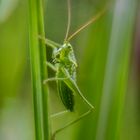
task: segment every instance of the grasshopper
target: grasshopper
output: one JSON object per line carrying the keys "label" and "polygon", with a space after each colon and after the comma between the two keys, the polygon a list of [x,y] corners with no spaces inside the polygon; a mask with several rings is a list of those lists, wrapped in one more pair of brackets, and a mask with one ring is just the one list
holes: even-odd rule
{"label": "grasshopper", "polygon": [[[75,101],[74,98],[74,93],[79,95],[84,102],[89,106],[89,110],[88,111],[84,113],[76,119],[70,122],[63,127],[59,129],[54,132],[51,139],[54,140],[56,134],[64,129],[69,126],[75,123],[80,120],[84,117],[91,113],[94,109],[94,107],[83,95],[78,86],[76,82],[76,72],[77,64],[73,49],[72,45],[69,43],[72,38],[89,25],[94,22],[98,19],[105,13],[106,9],[106,6],[104,9],[82,26],[75,32],[72,35],[68,36],[70,27],[71,15],[71,11],[70,0],[67,0],[68,10],[68,20],[67,29],[63,45],[61,45],[55,42],[45,38],[41,38],[43,37],[39,36],[40,37],[38,38],[43,39],[46,45],[51,47],[53,50],[52,59],[53,57],[53,64],[49,62],[47,62],[47,66],[49,67],[56,72],[56,76],[52,78],[47,78],[49,79],[44,80],[44,84],[48,83],[50,81],[56,81],[57,85],[57,89],[61,100],[67,111],[73,112],[74,110]],[[66,112],[64,111],[51,116],[58,116]]]}

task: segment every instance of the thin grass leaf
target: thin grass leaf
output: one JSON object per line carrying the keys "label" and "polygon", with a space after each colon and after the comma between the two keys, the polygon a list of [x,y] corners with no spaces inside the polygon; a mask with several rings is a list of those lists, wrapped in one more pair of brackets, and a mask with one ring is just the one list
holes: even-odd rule
{"label": "thin grass leaf", "polygon": [[43,85],[43,80],[47,78],[46,63],[46,52],[45,45],[43,40],[39,40],[38,36],[40,35],[43,37],[45,36],[44,29],[43,13],[42,0],[29,0],[29,41],[31,66],[32,81],[33,87],[33,96],[34,110],[35,126],[35,130],[36,140],[49,140],[50,138],[48,110],[48,93],[46,87],[46,85]]}

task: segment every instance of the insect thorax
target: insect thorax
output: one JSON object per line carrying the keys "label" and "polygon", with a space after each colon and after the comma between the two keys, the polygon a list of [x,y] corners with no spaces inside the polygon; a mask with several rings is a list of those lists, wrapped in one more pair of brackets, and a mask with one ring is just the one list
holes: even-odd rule
{"label": "insect thorax", "polygon": [[[53,55],[53,61],[56,65],[58,69],[58,73],[60,72],[62,68],[68,69],[67,70],[69,73],[71,77],[72,78],[76,80],[76,69],[77,65],[73,49],[70,43],[66,43],[64,44],[59,48],[56,50],[54,50]],[[58,76],[60,76],[59,73]]]}

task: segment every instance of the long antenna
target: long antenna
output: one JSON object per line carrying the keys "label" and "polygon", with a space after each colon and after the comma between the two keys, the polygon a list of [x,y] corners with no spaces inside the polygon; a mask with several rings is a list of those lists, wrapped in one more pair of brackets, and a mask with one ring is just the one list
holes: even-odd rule
{"label": "long antenna", "polygon": [[67,38],[67,41],[69,41],[76,35],[81,31],[87,27],[89,25],[97,20],[102,16],[103,16],[103,15],[106,11],[108,6],[104,6],[106,7],[100,12],[96,15],[83,25],[77,30]]}
{"label": "long antenna", "polygon": [[68,14],[68,20],[66,33],[64,41],[65,43],[67,40],[70,28],[71,18],[71,7],[70,0],[67,0]]}

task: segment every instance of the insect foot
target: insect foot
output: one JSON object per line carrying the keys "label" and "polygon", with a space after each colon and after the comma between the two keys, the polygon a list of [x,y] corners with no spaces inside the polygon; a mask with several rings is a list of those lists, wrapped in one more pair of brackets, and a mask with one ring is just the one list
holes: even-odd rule
{"label": "insect foot", "polygon": [[38,35],[38,39],[43,40],[44,40],[45,43],[45,37],[44,37],[40,35]]}
{"label": "insect foot", "polygon": [[54,132],[51,138],[51,140],[55,140],[55,137],[56,133]]}

